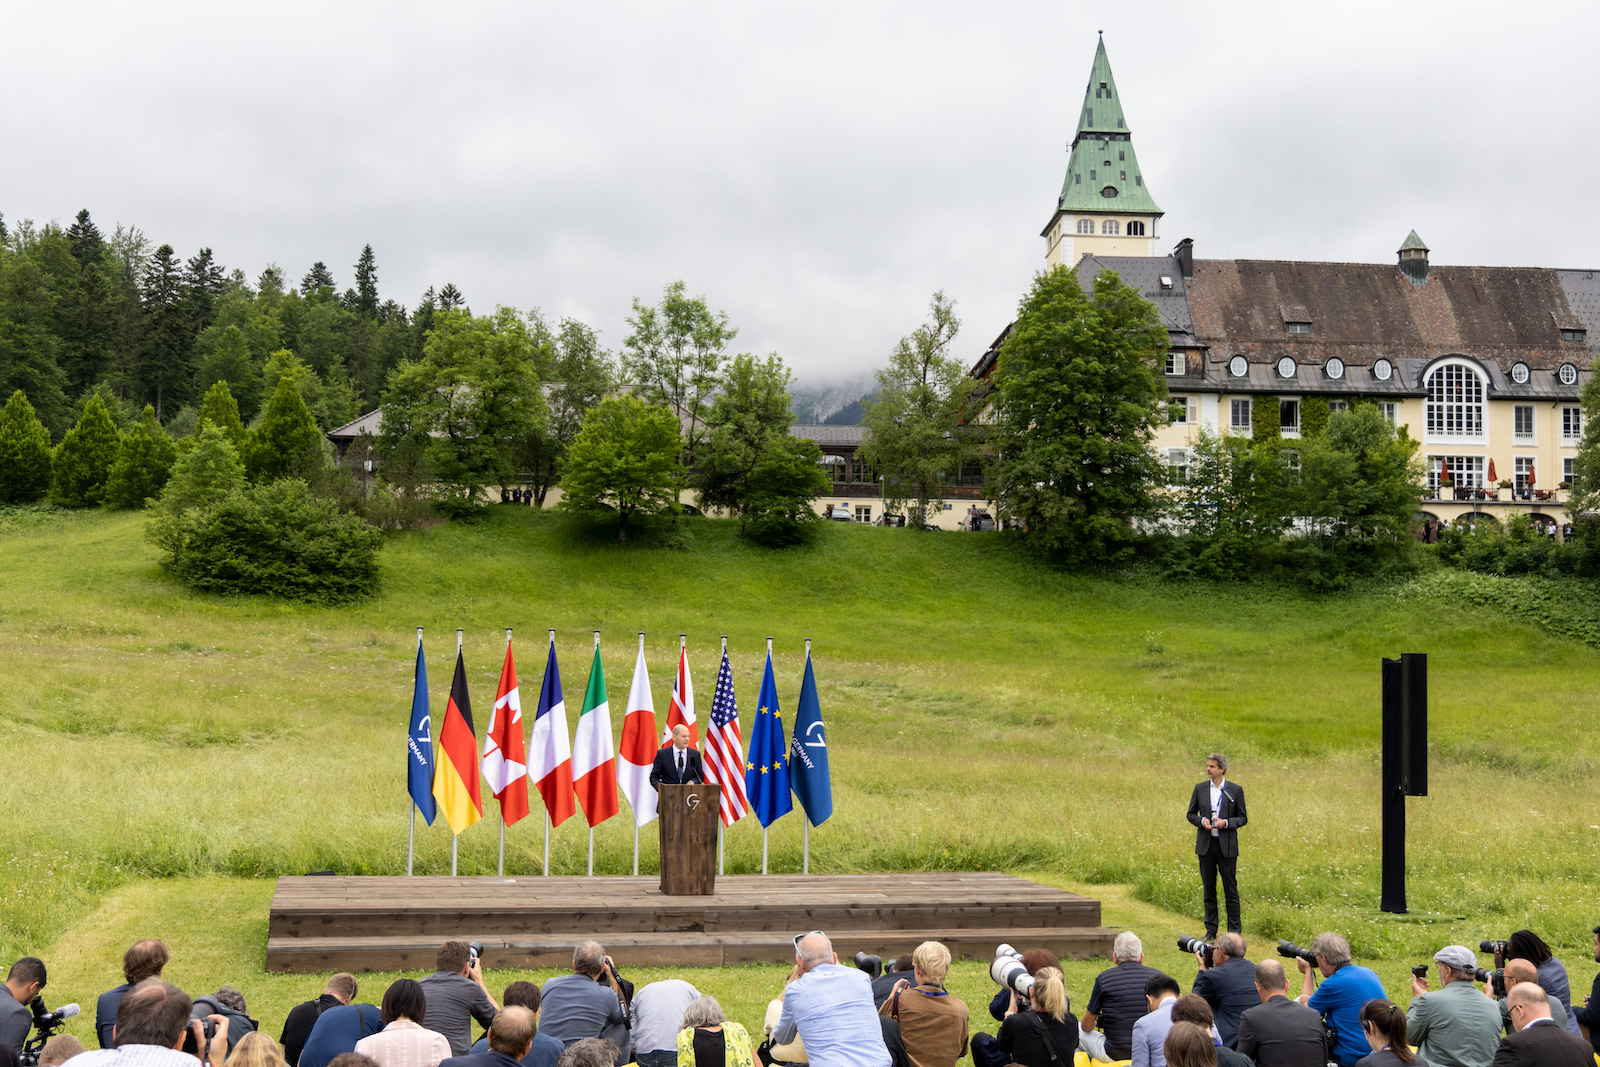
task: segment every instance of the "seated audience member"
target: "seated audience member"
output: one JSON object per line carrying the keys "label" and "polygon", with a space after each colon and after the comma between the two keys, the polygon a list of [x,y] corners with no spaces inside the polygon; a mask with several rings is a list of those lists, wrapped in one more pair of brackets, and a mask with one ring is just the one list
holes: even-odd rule
{"label": "seated audience member", "polygon": [[1406,1014],[1407,1032],[1418,1053],[1433,1067],[1489,1067],[1495,1055],[1501,1032],[1498,1007],[1480,995],[1473,985],[1477,958],[1465,946],[1451,945],[1435,953],[1441,987],[1430,993],[1427,979],[1413,975],[1411,985],[1412,999]]}
{"label": "seated audience member", "polygon": [[[1078,1044],[1078,1021],[1068,1010],[1068,999],[1061,970],[1055,967],[1043,967],[1036,973],[1027,1004],[1007,1014],[994,1041],[1000,1051],[1021,1067],[1056,1067],[1060,1064],[1072,1064]],[[980,1041],[988,1035],[978,1034],[972,1040],[974,1066],[991,1060],[980,1052]]]}
{"label": "seated audience member", "polygon": [[1164,973],[1143,964],[1142,942],[1132,931],[1124,931],[1115,938],[1112,951],[1113,966],[1097,974],[1080,1026],[1079,1047],[1092,1059],[1108,1062],[1131,1058],[1133,1025],[1148,1011],[1145,988],[1149,980]]}
{"label": "seated audience member", "polygon": [[1224,1046],[1233,1048],[1237,1046],[1238,1021],[1243,1012],[1259,1004],[1254,982],[1254,966],[1246,957],[1247,947],[1244,938],[1238,933],[1229,932],[1221,935],[1215,941],[1210,960],[1204,959],[1202,953],[1195,953],[1201,960],[1201,969],[1192,987],[1193,992],[1200,995],[1212,1009],[1216,1028]]}
{"label": "seated audience member", "polygon": [[68,1034],[59,1034],[48,1040],[40,1051],[39,1067],[55,1067],[86,1051],[86,1047],[78,1038]]}
{"label": "seated audience member", "polygon": [[1595,1062],[1592,1048],[1588,1043],[1557,1026],[1549,1015],[1547,994],[1541,986],[1524,982],[1508,993],[1509,1009],[1518,1031],[1501,1039],[1493,1061],[1495,1067],[1592,1067]]}
{"label": "seated audience member", "polygon": [[584,1038],[566,1048],[557,1063],[557,1067],[612,1067],[620,1053],[616,1046],[608,1040],[597,1038]]}
{"label": "seated audience member", "polygon": [[47,972],[43,961],[33,957],[22,957],[12,965],[5,981],[0,987],[0,1046],[9,1047],[20,1055],[32,1025],[32,1014],[28,1004],[47,985]]}
{"label": "seated audience member", "polygon": [[[1058,957],[1047,949],[1033,949],[1021,954],[1021,961],[1028,975],[1036,977],[1041,970],[1047,967],[1062,969]],[[1007,987],[1001,987],[991,1000],[989,1007],[990,1015],[997,1021],[1002,1021],[1009,1015],[1018,1010],[1025,1008],[1025,1004],[1019,1003],[1013,991]]]}
{"label": "seated audience member", "polygon": [[1261,1004],[1242,1013],[1237,1051],[1254,1060],[1258,1067],[1324,1067],[1330,1054],[1323,1020],[1317,1012],[1287,997],[1287,978],[1281,963],[1274,958],[1257,963],[1255,970],[1255,984]]}
{"label": "seated audience member", "polygon": [[679,979],[670,979],[647,984],[638,991],[629,1006],[631,1046],[640,1067],[672,1067],[679,1062],[679,1032],[684,1025],[684,1012],[701,994],[690,982]]}
{"label": "seated audience member", "polygon": [[[1571,1012],[1569,1017],[1575,1017],[1582,1027],[1586,1029],[1593,1048],[1600,1054],[1600,973],[1597,973],[1593,983],[1591,993],[1584,998],[1583,1005]],[[1592,929],[1593,937],[1592,953],[1596,962],[1600,962],[1600,925]]]}
{"label": "seated audience member", "polygon": [[782,1010],[771,1035],[775,1044],[786,1044],[798,1036],[803,1040],[809,1063],[816,1067],[888,1067],[891,1061],[877,1013],[873,1010],[870,980],[860,969],[840,966],[825,933],[813,930],[797,942],[796,960],[800,974],[784,991]]}
{"label": "seated audience member", "polygon": [[749,1034],[741,1024],[727,1019],[718,1001],[709,995],[699,997],[688,1005],[681,1020],[683,1025],[676,1038],[677,1067],[749,1067],[752,1063],[752,1047]]}
{"label": "seated audience member", "polygon": [[315,1000],[302,1003],[291,1010],[286,1018],[280,1039],[288,1067],[297,1067],[301,1052],[319,1016],[329,1008],[349,1004],[357,994],[358,983],[352,974],[341,972],[330,977],[322,993]]}
{"label": "seated audience member", "polygon": [[907,1055],[898,1020],[880,1015],[879,1020],[881,1036],[889,1056],[890,1067],[914,1067]]}
{"label": "seated audience member", "polygon": [[449,1043],[441,1034],[425,1026],[427,1003],[420,983],[411,979],[399,979],[391,984],[383,998],[381,1008],[382,1031],[358,1040],[353,1051],[369,1058],[380,1067],[435,1067],[451,1055]]}
{"label": "seated audience member", "polygon": [[527,1008],[508,1004],[498,1013],[487,1034],[488,1046],[487,1051],[469,1056],[444,1060],[451,1067],[517,1067],[532,1050],[537,1030],[535,1014]]}
{"label": "seated audience member", "polygon": [[225,1034],[229,1051],[246,1035],[258,1029],[257,1021],[249,1016],[245,999],[242,993],[228,986],[223,986],[215,993],[195,997],[191,1013],[191,1020],[201,1020],[214,1017],[220,1017],[226,1020]]}
{"label": "seated audience member", "polygon": [[885,971],[877,977],[872,979],[871,984],[874,999],[875,1009],[880,1009],[893,991],[897,983],[913,971],[912,955],[908,953],[886,962]]}
{"label": "seated audience member", "polygon": [[1514,932],[1508,940],[1505,960],[1525,959],[1534,964],[1537,970],[1539,985],[1559,1002],[1567,1016],[1563,1026],[1570,1034],[1579,1035],[1578,1023],[1572,1011],[1569,977],[1564,964],[1554,957],[1551,948],[1534,932],[1525,929]]}
{"label": "seated audience member", "polygon": [[547,980],[540,992],[545,1033],[569,1048],[582,1038],[597,1037],[610,1041],[619,1051],[619,1063],[627,1063],[631,1046],[628,1031],[628,1018],[622,990],[616,979],[614,966],[601,945],[593,941],[586,941],[575,947],[572,963],[573,973]]}
{"label": "seated audience member", "polygon": [[286,1067],[286,1062],[281,1046],[267,1035],[258,1031],[253,1031],[245,1036],[235,1045],[227,1060],[227,1067]]}
{"label": "seated audience member", "polygon": [[[1507,961],[1503,970],[1503,979],[1507,992],[1520,982],[1531,982],[1538,984],[1537,969],[1531,961],[1519,958]],[[1501,1019],[1501,1028],[1504,1035],[1515,1031],[1510,1019],[1506,997],[1495,998],[1492,982],[1486,982],[1483,988],[1487,997],[1496,1003]],[[1565,1030],[1567,1014],[1555,997],[1547,995],[1553,1020]]]}
{"label": "seated audience member", "polygon": [[954,1067],[955,1061],[966,1054],[968,1042],[968,1010],[963,1001],[947,992],[944,986],[948,974],[951,956],[948,948],[940,942],[924,941],[912,953],[914,981],[902,978],[879,1011],[879,1015],[897,1020],[907,1058],[914,1067]]}
{"label": "seated audience member", "polygon": [[1336,1034],[1332,1056],[1343,1067],[1352,1067],[1370,1051],[1359,1018],[1361,1008],[1369,999],[1387,1000],[1377,975],[1369,969],[1352,964],[1349,943],[1336,933],[1323,933],[1314,938],[1310,947],[1317,960],[1317,969],[1326,977],[1319,987],[1314,981],[1311,966],[1303,959],[1296,960],[1303,977],[1303,990],[1299,1001],[1319,1013]]}
{"label": "seated audience member", "polygon": [[126,950],[122,963],[125,982],[99,996],[96,1009],[96,1034],[100,1048],[112,1048],[111,1031],[115,1022],[117,1007],[125,993],[145,978],[159,977],[170,958],[167,946],[159,939],[144,939],[135,943]]}
{"label": "seated audience member", "polygon": [[1395,1005],[1385,1000],[1370,1000],[1362,1007],[1360,1017],[1365,1037],[1373,1052],[1359,1061],[1356,1067],[1404,1067],[1409,1064],[1429,1067],[1428,1062],[1411,1051],[1405,1014]]}
{"label": "seated audience member", "polygon": [[1132,1067],[1165,1067],[1163,1048],[1168,1032],[1172,1026],[1172,1010],[1181,991],[1177,981],[1163,974],[1152,978],[1146,983],[1146,1000],[1150,1010],[1135,1022],[1132,1033]]}
{"label": "seated audience member", "polygon": [[474,1019],[487,1028],[499,1009],[484,983],[480,961],[472,955],[468,942],[453,940],[441,944],[436,957],[436,972],[420,982],[426,1001],[430,1028],[444,1036],[454,1056],[467,1056],[471,1046],[471,1023]]}
{"label": "seated audience member", "polygon": [[1216,1067],[1218,1060],[1217,1054],[1218,1046],[1214,1043],[1210,1030],[1193,1023],[1183,1022],[1174,1024],[1168,1032],[1163,1044],[1164,1062],[1172,1067]]}
{"label": "seated audience member", "polygon": [[[535,1031],[530,1050],[521,1060],[523,1067],[553,1067],[565,1047],[560,1042],[541,1031],[538,1026],[542,1002],[539,987],[528,981],[517,981],[508,985],[503,993],[502,1001],[503,1007],[515,1006],[527,1009],[534,1017]],[[489,1051],[488,1034],[475,1040],[471,1052],[476,1055]]]}
{"label": "seated audience member", "polygon": [[[352,1053],[359,1041],[382,1030],[384,1026],[379,1008],[369,1004],[351,1004],[328,1008],[317,1018],[302,1050],[300,1067],[330,1067],[331,1061],[345,1053]],[[371,1060],[363,1055],[362,1060]]]}
{"label": "seated audience member", "polygon": [[192,999],[181,990],[159,978],[152,977],[143,980],[126,993],[120,1002],[114,1027],[113,1048],[86,1052],[72,1059],[76,1067],[116,1067],[125,1063],[129,1067],[196,1067],[196,1056],[181,1050],[191,1032],[200,1038],[197,1047],[205,1048],[207,1062],[213,1067],[222,1067],[225,1056],[226,1038],[220,1027],[209,1043],[204,1039],[198,1022],[191,1022]]}
{"label": "seated audience member", "polygon": [[[802,1064],[807,1063],[803,1043],[798,1034],[788,1043],[778,1043],[772,1040],[772,1034],[782,1013],[783,1005],[782,993],[769,1003],[763,1026],[763,1036],[769,1044],[764,1044],[766,1055],[772,1062]],[[796,980],[803,972],[797,963],[792,969],[785,981],[785,989]]]}
{"label": "seated audience member", "polygon": [[327,1067],[377,1067],[368,1057],[352,1051],[339,1054],[329,1063]]}
{"label": "seated audience member", "polygon": [[1253,1062],[1242,1054],[1226,1047],[1217,1032],[1214,1014],[1209,1004],[1196,992],[1177,997],[1171,1015],[1173,1023],[1187,1022],[1202,1026],[1210,1032],[1217,1047],[1216,1054],[1219,1067],[1254,1067]]}

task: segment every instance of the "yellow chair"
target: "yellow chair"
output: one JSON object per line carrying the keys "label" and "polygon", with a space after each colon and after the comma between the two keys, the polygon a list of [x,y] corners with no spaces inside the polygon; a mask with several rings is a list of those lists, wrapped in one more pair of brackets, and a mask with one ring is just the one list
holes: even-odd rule
{"label": "yellow chair", "polygon": [[[1104,1061],[1093,1061],[1086,1052],[1080,1050],[1075,1052],[1074,1059],[1074,1067],[1092,1067]],[[1113,1067],[1131,1067],[1132,1060],[1126,1060],[1112,1061]],[[1596,1060],[1600,1060],[1599,1055]]]}

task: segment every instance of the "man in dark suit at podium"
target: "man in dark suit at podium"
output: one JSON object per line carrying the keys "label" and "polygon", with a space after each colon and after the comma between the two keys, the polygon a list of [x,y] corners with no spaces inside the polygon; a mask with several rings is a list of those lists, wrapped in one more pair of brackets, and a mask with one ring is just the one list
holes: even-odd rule
{"label": "man in dark suit at podium", "polygon": [[649,780],[652,786],[658,789],[663,784],[703,784],[705,780],[700,753],[689,747],[690,737],[688,728],[680,723],[673,730],[671,746],[660,748],[655,756]]}

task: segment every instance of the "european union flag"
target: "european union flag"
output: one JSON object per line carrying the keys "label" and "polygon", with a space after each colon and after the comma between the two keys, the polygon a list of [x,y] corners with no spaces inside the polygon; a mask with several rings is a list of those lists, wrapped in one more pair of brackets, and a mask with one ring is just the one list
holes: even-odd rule
{"label": "european union flag", "polygon": [[767,827],[792,809],[784,730],[779,706],[769,644],[765,669],[746,761],[745,788],[757,817],[763,827]]}
{"label": "european union flag", "polygon": [[821,825],[832,813],[831,787],[826,737],[808,646],[804,675],[790,751],[792,792],[799,800],[812,826]]}
{"label": "european union flag", "polygon": [[432,791],[434,768],[429,699],[427,689],[427,679],[423,649],[419,638],[415,671],[414,692],[407,747],[408,787],[411,798],[420,810],[427,824],[431,826],[436,814],[435,801]]}

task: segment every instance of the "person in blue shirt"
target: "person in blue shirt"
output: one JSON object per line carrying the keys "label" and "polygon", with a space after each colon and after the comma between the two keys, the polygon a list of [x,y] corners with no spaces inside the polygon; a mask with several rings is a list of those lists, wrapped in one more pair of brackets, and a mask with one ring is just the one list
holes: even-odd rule
{"label": "person in blue shirt", "polygon": [[1386,1000],[1387,996],[1378,977],[1372,970],[1351,964],[1351,948],[1343,936],[1331,932],[1319,934],[1311,943],[1310,950],[1316,956],[1318,970],[1325,976],[1320,987],[1314,981],[1310,964],[1302,958],[1296,959],[1303,978],[1303,993],[1297,1000],[1320,1014],[1336,1035],[1333,1055],[1342,1067],[1352,1067],[1371,1052],[1359,1015],[1368,1000]]}
{"label": "person in blue shirt", "polygon": [[891,1059],[873,1003],[870,980],[859,968],[841,966],[826,934],[816,930],[797,940],[796,957],[800,975],[784,989],[781,1013],[772,1035],[775,1044],[790,1044],[798,1032],[812,1067],[890,1067]]}
{"label": "person in blue shirt", "polygon": [[342,1053],[354,1051],[356,1043],[363,1038],[381,1032],[385,1025],[378,1007],[368,1004],[349,1004],[329,1008],[318,1017],[301,1052],[300,1067],[326,1067],[331,1060]]}

